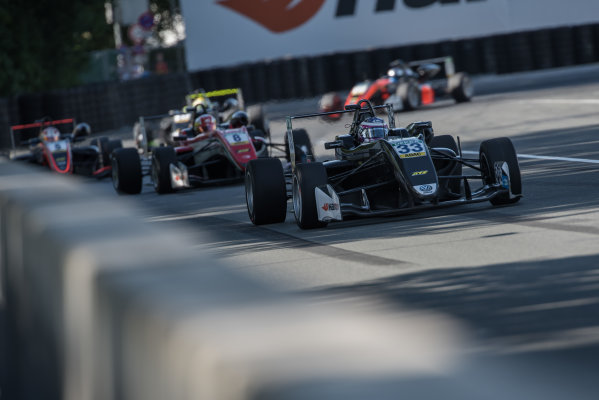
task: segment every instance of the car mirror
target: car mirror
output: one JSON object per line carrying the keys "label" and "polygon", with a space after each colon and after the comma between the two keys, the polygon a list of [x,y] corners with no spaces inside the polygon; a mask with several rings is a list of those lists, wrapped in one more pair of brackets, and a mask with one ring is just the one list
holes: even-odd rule
{"label": "car mirror", "polygon": [[332,149],[339,148],[343,147],[343,142],[340,140],[336,140],[338,141],[326,142],[324,145],[325,149]]}

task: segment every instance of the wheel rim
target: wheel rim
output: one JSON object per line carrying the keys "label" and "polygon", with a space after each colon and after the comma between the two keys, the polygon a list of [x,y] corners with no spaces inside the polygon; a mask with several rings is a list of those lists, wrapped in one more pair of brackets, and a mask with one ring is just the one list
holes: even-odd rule
{"label": "wheel rim", "polygon": [[293,204],[295,217],[297,221],[301,222],[302,218],[302,208],[301,189],[299,186],[299,181],[298,183],[297,177],[294,176],[293,181]]}
{"label": "wheel rim", "polygon": [[249,214],[251,219],[254,220],[254,212],[253,191],[253,186],[250,174],[246,173],[245,185],[246,191],[246,201],[248,209]]}

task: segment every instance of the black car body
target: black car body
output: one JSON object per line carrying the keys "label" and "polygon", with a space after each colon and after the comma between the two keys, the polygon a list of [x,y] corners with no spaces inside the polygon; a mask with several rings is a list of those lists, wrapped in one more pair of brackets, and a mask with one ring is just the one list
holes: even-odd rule
{"label": "black car body", "polygon": [[[106,137],[92,138],[85,146],[82,142],[89,138],[78,133],[75,120],[71,118],[56,120],[45,118],[34,123],[11,126],[12,155],[11,159],[30,162],[45,166],[56,173],[65,174],[77,174],[102,178],[109,176],[111,172],[110,155],[114,149],[122,147],[122,142],[118,140],[110,140]],[[60,131],[60,136],[51,141],[44,140],[41,132],[48,127],[55,127]],[[66,130],[72,131],[68,133],[61,132]]]}
{"label": "black car body", "polygon": [[[339,221],[354,217],[385,216],[402,214],[438,207],[487,201],[493,204],[506,204],[518,202],[522,193],[520,171],[515,150],[509,138],[500,138],[483,141],[480,146],[479,158],[464,158],[457,141],[450,135],[434,135],[431,121],[414,122],[403,128],[395,128],[392,105],[374,107],[365,99],[334,113],[353,113],[353,120],[348,134],[336,136],[334,141],[325,143],[325,148],[335,150],[335,158],[322,162],[296,163],[293,153],[291,171],[286,172],[272,160],[257,160],[250,162],[246,171],[246,198],[250,219],[256,224],[283,222],[285,218],[287,200],[292,199],[296,223],[303,229],[325,226],[328,222]],[[358,126],[365,118],[375,115],[375,109],[386,109],[389,133],[385,139],[361,143],[356,136]],[[288,140],[292,141],[293,122],[303,118],[322,117],[322,113],[287,117]],[[473,172],[464,175],[463,167]]]}

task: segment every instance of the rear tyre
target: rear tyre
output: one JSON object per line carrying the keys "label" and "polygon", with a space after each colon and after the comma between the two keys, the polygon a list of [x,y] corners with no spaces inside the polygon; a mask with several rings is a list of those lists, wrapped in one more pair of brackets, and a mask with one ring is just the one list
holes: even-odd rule
{"label": "rear tyre", "polygon": [[90,141],[90,145],[98,147],[100,150],[102,146],[102,144],[108,143],[109,139],[108,137],[102,136],[103,137],[98,137],[93,139]]}
{"label": "rear tyre", "polygon": [[110,141],[108,137],[99,137],[91,140],[90,145],[97,147],[99,152],[99,161],[101,161],[101,166],[103,167],[109,165],[111,161],[110,158],[110,153],[107,153],[108,146]]}
{"label": "rear tyre", "polygon": [[297,225],[302,229],[311,229],[321,227],[325,227],[327,223],[318,220],[317,206],[315,196],[315,188],[318,186],[326,185],[328,181],[326,170],[322,163],[309,163],[305,164],[299,164],[296,166],[295,173],[293,177],[293,204],[295,217]]}
{"label": "rear tyre", "polygon": [[253,106],[249,106],[247,109],[250,124],[254,126],[257,129],[263,131],[267,138],[270,134],[269,127],[269,123],[264,114],[263,107],[260,105],[255,105]]}
{"label": "rear tyre", "polygon": [[420,89],[418,85],[415,81],[408,81],[400,84],[397,89],[397,94],[401,99],[405,110],[415,110],[420,106],[421,102],[421,94]]}
{"label": "rear tyre", "polygon": [[120,139],[117,139],[113,140],[109,140],[105,142],[101,150],[102,150],[102,156],[104,164],[104,166],[110,165],[111,161],[111,155],[114,150],[118,149],[123,147],[122,141]]}
{"label": "rear tyre", "polygon": [[250,220],[256,225],[260,225],[284,222],[286,217],[287,207],[287,201],[286,186],[283,168],[281,161],[276,158],[263,158],[250,161],[246,169],[245,178],[246,203]]}
{"label": "rear tyre", "polygon": [[[294,129],[293,133],[295,152],[295,159],[296,163],[303,163],[314,160],[314,152],[312,144],[309,135],[305,129]],[[291,161],[290,157],[290,153],[288,139],[287,134],[285,134],[285,149],[286,157],[287,161]]]}
{"label": "rear tyre", "polygon": [[[495,162],[504,161],[508,164],[511,189],[513,195],[522,195],[521,175],[516,152],[511,140],[506,137],[484,140],[480,145],[479,153],[480,165],[482,170],[483,182],[486,184],[492,184],[495,180],[495,175],[494,168]],[[495,197],[489,201],[494,205],[512,204],[518,202],[521,197],[510,198],[509,194],[505,193]]]}
{"label": "rear tyre", "polygon": [[141,164],[139,154],[136,148],[119,148],[114,150],[111,155],[112,175],[113,187],[118,193],[129,194],[140,194],[142,187],[142,179]]}
{"label": "rear tyre", "polygon": [[[447,160],[434,160],[434,164],[437,171],[438,175],[462,175],[462,166],[459,162]],[[429,147],[434,148],[448,148],[458,154],[458,146],[452,135],[439,135],[432,138],[429,144]],[[441,179],[439,183],[441,187],[447,188],[452,192],[456,194],[461,194],[461,179]]]}
{"label": "rear tyre", "polygon": [[468,74],[464,73],[457,73],[450,78],[448,82],[448,91],[457,103],[466,102],[470,101],[473,96],[474,92],[473,85]]}
{"label": "rear tyre", "polygon": [[177,163],[177,157],[173,147],[165,146],[161,147],[155,148],[152,153],[151,174],[154,188],[157,193],[162,194],[174,192],[171,184],[170,165]]}

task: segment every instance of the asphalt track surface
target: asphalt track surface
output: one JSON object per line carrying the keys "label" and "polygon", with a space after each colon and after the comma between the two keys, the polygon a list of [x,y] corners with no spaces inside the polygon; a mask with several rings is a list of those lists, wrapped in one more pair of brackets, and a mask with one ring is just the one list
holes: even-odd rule
{"label": "asphalt track surface", "polygon": [[[139,196],[121,196],[123,201],[134,202],[151,223],[177,225],[195,239],[199,249],[217,257],[241,272],[285,291],[327,300],[340,294],[387,307],[434,310],[458,320],[472,336],[469,350],[482,356],[543,366],[548,374],[535,376],[540,382],[549,382],[567,389],[572,398],[594,398],[599,392],[599,189],[599,75],[586,73],[584,67],[542,79],[543,74],[524,74],[488,84],[472,102],[456,105],[449,100],[417,111],[395,114],[400,127],[417,120],[431,120],[436,134],[459,135],[464,150],[477,154],[480,141],[503,136],[511,138],[520,156],[524,198],[514,206],[495,207],[488,203],[453,207],[400,217],[353,220],[330,224],[324,229],[303,231],[297,227],[290,207],[285,224],[257,227],[251,224],[247,215],[243,184],[213,187],[157,196],[148,181]],[[312,100],[270,106],[271,127],[274,142],[281,140],[285,122],[277,116],[315,111],[316,101]],[[311,120],[306,124],[319,158],[326,157],[322,143],[345,130],[344,122],[330,125]],[[110,182],[84,181],[88,185],[113,194]]]}

